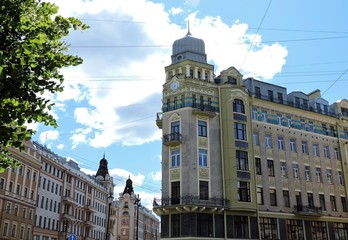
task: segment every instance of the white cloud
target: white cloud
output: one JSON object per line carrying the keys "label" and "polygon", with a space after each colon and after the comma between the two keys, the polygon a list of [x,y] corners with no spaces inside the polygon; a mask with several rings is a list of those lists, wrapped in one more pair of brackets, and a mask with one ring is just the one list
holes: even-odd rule
{"label": "white cloud", "polygon": [[64,144],[58,144],[57,147],[57,149],[62,150],[60,149],[64,149]]}
{"label": "white cloud", "polygon": [[[71,51],[84,59],[83,65],[63,70],[66,77],[65,92],[56,95],[60,110],[65,110],[65,101],[72,100],[76,102],[85,100],[89,106],[77,106],[74,111],[75,120],[78,126],[71,139],[73,149],[79,144],[88,144],[94,148],[106,147],[118,141],[124,145],[138,145],[150,142],[160,138],[161,133],[154,124],[155,114],[161,109],[162,85],[164,81],[164,66],[170,65],[171,45],[175,40],[184,36],[187,30],[170,22],[169,13],[165,11],[164,6],[145,0],[124,1],[104,0],[93,1],[73,0],[69,1],[61,0],[54,1],[60,6],[60,12],[66,16],[75,16],[85,20],[91,27],[85,33],[73,32],[67,40],[71,45]],[[220,17],[208,16],[201,18],[197,17],[197,13],[189,14],[192,35],[205,41],[208,60],[216,65],[216,74],[233,65],[247,76],[253,76],[267,80],[279,73],[286,60],[287,49],[279,44],[263,44],[261,34],[248,33],[248,25],[237,21],[231,25],[224,23]],[[199,6],[199,0],[186,1],[187,6]],[[172,8],[169,12],[173,14],[180,14],[183,10],[179,8]],[[107,48],[96,48],[92,47],[78,48],[78,46],[112,46]],[[249,43],[254,40],[254,45],[248,53]],[[92,20],[106,20],[104,21],[87,21]],[[136,47],[121,47],[123,46],[138,46]]]}
{"label": "white cloud", "polygon": [[159,172],[152,172],[150,173],[150,177],[155,181],[161,181],[162,179],[162,171],[157,171]]}
{"label": "white cloud", "polygon": [[179,8],[171,8],[169,12],[173,15],[177,15],[183,12],[183,9]]}
{"label": "white cloud", "polygon": [[45,144],[47,142],[51,140],[57,140],[59,137],[59,131],[55,130],[50,130],[48,131],[42,132],[39,136],[40,142]]}

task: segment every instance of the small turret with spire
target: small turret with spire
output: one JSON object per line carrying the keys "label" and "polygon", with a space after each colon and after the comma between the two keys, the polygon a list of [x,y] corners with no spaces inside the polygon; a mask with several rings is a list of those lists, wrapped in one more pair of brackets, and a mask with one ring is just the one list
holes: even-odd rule
{"label": "small turret with spire", "polygon": [[126,182],[126,184],[125,188],[123,192],[123,195],[127,193],[130,195],[132,195],[132,193],[134,193],[133,187],[132,184],[132,180],[129,178],[131,177],[129,177]]}
{"label": "small turret with spire", "polygon": [[102,181],[108,180],[110,176],[108,170],[108,162],[105,157],[105,154],[104,154],[102,159],[100,160],[100,164],[98,170],[96,174],[96,178],[100,180],[104,180]]}

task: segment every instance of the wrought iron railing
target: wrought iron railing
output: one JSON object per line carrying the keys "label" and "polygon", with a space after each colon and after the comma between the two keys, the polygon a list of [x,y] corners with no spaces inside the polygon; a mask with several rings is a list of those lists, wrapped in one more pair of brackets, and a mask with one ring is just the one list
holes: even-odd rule
{"label": "wrought iron railing", "polygon": [[171,206],[182,205],[193,205],[210,206],[214,206],[229,207],[229,200],[227,199],[220,198],[214,197],[205,199],[201,199],[199,196],[195,196],[190,195],[186,196],[182,196],[178,198],[172,197],[157,199],[155,198],[153,202],[153,206],[154,208],[159,207]]}

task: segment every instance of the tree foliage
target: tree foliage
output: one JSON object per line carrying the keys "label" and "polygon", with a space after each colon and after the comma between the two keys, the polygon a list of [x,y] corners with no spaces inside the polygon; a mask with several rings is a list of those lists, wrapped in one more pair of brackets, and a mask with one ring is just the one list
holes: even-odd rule
{"label": "tree foliage", "polygon": [[57,127],[56,120],[49,112],[54,104],[51,100],[47,99],[43,96],[44,92],[56,93],[63,91],[62,83],[65,77],[60,73],[60,69],[70,66],[76,66],[82,63],[82,58],[68,54],[68,44],[62,39],[69,35],[69,30],[84,30],[89,27],[74,17],[67,18],[57,15],[58,7],[51,3],[38,0],[0,0],[0,7],[0,172],[9,167],[13,167],[18,163],[10,157],[7,147],[24,148],[23,142],[30,139],[34,132],[25,125],[36,122]]}

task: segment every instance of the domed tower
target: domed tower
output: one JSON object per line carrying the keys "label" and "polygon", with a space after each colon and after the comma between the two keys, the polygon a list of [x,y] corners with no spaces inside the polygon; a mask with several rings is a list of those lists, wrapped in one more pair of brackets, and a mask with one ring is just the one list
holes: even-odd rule
{"label": "domed tower", "polygon": [[[232,235],[226,231],[231,224],[234,215],[243,208],[255,213],[255,196],[240,198],[242,191],[240,186],[250,186],[254,181],[253,174],[248,170],[239,171],[236,165],[236,155],[241,153],[244,157],[251,149],[251,145],[246,141],[252,139],[248,113],[248,94],[242,82],[242,76],[233,66],[221,72],[219,76],[214,79],[214,66],[208,63],[203,40],[193,37],[189,29],[187,34],[173,43],[171,59],[171,64],[165,67],[166,78],[163,87],[163,98],[162,113],[158,114],[157,125],[162,131],[162,201],[154,200],[153,211],[161,217],[161,233],[163,238],[199,237],[226,239]],[[250,218],[253,223],[255,218]],[[243,139],[237,139],[242,135]],[[250,161],[250,167],[254,164]],[[227,219],[224,213],[228,213]],[[247,238],[244,234],[242,238]]]}
{"label": "domed tower", "polygon": [[203,63],[207,63],[207,60],[205,52],[205,44],[203,40],[193,37],[189,29],[187,33],[183,38],[177,40],[173,43],[172,50],[172,64],[174,64],[180,62],[184,60],[190,60]]}

